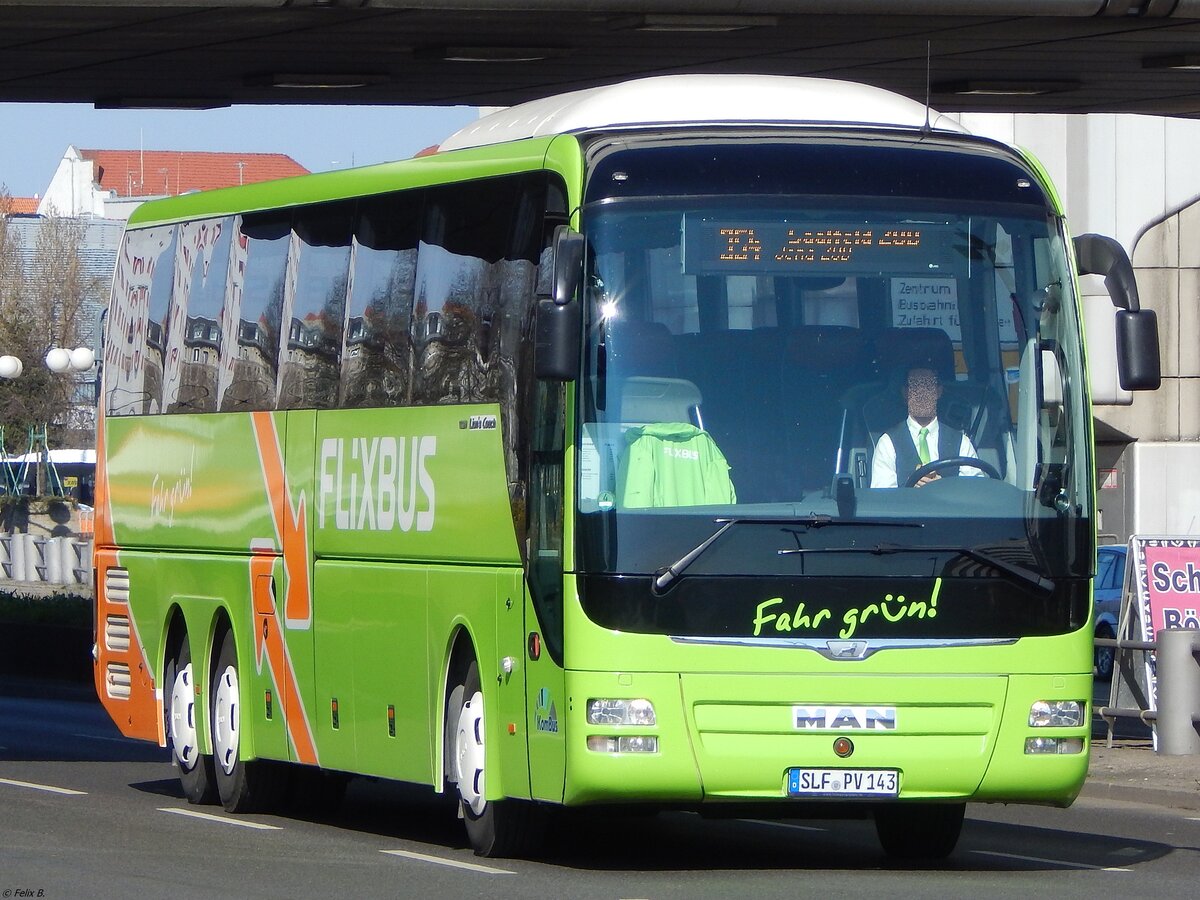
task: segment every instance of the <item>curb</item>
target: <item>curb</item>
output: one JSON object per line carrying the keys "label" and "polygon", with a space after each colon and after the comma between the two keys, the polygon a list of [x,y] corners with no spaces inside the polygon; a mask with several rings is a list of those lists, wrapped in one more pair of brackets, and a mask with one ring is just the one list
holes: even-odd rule
{"label": "curb", "polygon": [[1200,791],[1173,790],[1146,786],[1142,787],[1129,784],[1118,784],[1090,779],[1085,782],[1079,797],[1089,799],[1107,800],[1146,804],[1191,811],[1200,811]]}

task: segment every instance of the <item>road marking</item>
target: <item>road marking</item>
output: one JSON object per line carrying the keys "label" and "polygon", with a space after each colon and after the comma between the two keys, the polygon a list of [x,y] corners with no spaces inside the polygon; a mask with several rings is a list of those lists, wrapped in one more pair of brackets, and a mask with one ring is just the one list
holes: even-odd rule
{"label": "road marking", "polygon": [[18,787],[65,795],[76,795],[80,796],[88,794],[87,792],[48,785],[27,782],[4,778],[0,778],[0,783]]}
{"label": "road marking", "polygon": [[517,874],[513,871],[497,868],[430,855],[402,850],[382,850],[381,853],[420,861],[492,875],[506,875]]}
{"label": "road marking", "polygon": [[1134,870],[1127,868],[1103,866],[1077,862],[1060,860],[983,850],[972,850],[973,853],[1004,858],[1021,861],[1053,865],[1063,867],[1115,872],[1131,872]]}
{"label": "road marking", "polygon": [[224,824],[259,830],[281,830],[280,826],[230,818],[182,808],[168,807],[158,809],[158,811]]}
{"label": "road marking", "polygon": [[826,832],[828,829],[822,827],[810,826],[770,820],[744,819],[740,821],[755,824],[812,832]]}

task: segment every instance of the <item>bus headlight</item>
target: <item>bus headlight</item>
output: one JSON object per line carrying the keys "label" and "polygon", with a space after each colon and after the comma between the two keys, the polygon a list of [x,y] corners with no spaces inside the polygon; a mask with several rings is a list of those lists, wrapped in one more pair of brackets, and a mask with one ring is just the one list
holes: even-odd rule
{"label": "bus headlight", "polygon": [[632,735],[616,736],[592,735],[587,737],[587,745],[588,749],[595,752],[610,753],[658,753],[658,737],[651,735]]}
{"label": "bus headlight", "polygon": [[1033,703],[1030,711],[1028,723],[1030,727],[1076,727],[1084,725],[1085,701],[1063,700],[1040,700]]}
{"label": "bus headlight", "polygon": [[1068,738],[1040,737],[1031,737],[1026,739],[1024,752],[1028,755],[1039,754],[1078,754],[1083,752],[1084,742],[1083,738],[1076,737]]}
{"label": "bus headlight", "polygon": [[645,699],[589,699],[587,706],[587,722],[592,725],[618,725],[651,726],[656,725],[656,716],[652,703]]}

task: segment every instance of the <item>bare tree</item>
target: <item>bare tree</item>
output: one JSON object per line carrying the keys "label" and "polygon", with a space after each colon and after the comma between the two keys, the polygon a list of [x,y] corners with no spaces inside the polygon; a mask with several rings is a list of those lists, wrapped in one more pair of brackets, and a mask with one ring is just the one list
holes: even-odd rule
{"label": "bare tree", "polygon": [[25,368],[20,378],[0,381],[0,423],[5,427],[8,450],[21,450],[30,428],[48,427],[51,444],[60,445],[70,439],[80,440],[79,423],[72,420],[72,403],[78,384],[70,375],[52,375],[42,362],[50,347],[74,347],[80,342],[82,309],[87,298],[95,295],[99,286],[96,277],[86,273],[81,254],[85,228],[81,220],[51,215],[39,222],[35,247],[25,263],[22,248],[10,223],[12,203],[6,192],[0,192],[0,339],[0,353],[18,356]]}

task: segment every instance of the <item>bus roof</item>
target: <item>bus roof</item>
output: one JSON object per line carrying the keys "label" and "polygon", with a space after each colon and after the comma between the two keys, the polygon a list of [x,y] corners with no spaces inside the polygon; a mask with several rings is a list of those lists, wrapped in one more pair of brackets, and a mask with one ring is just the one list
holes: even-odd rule
{"label": "bus roof", "polygon": [[551,135],[625,126],[743,124],[829,124],[845,126],[920,129],[928,125],[942,132],[966,133],[962,126],[917,102],[873,86],[821,78],[755,75],[669,75],[580,90],[522,104],[491,114],[449,136],[438,148],[445,151]]}

